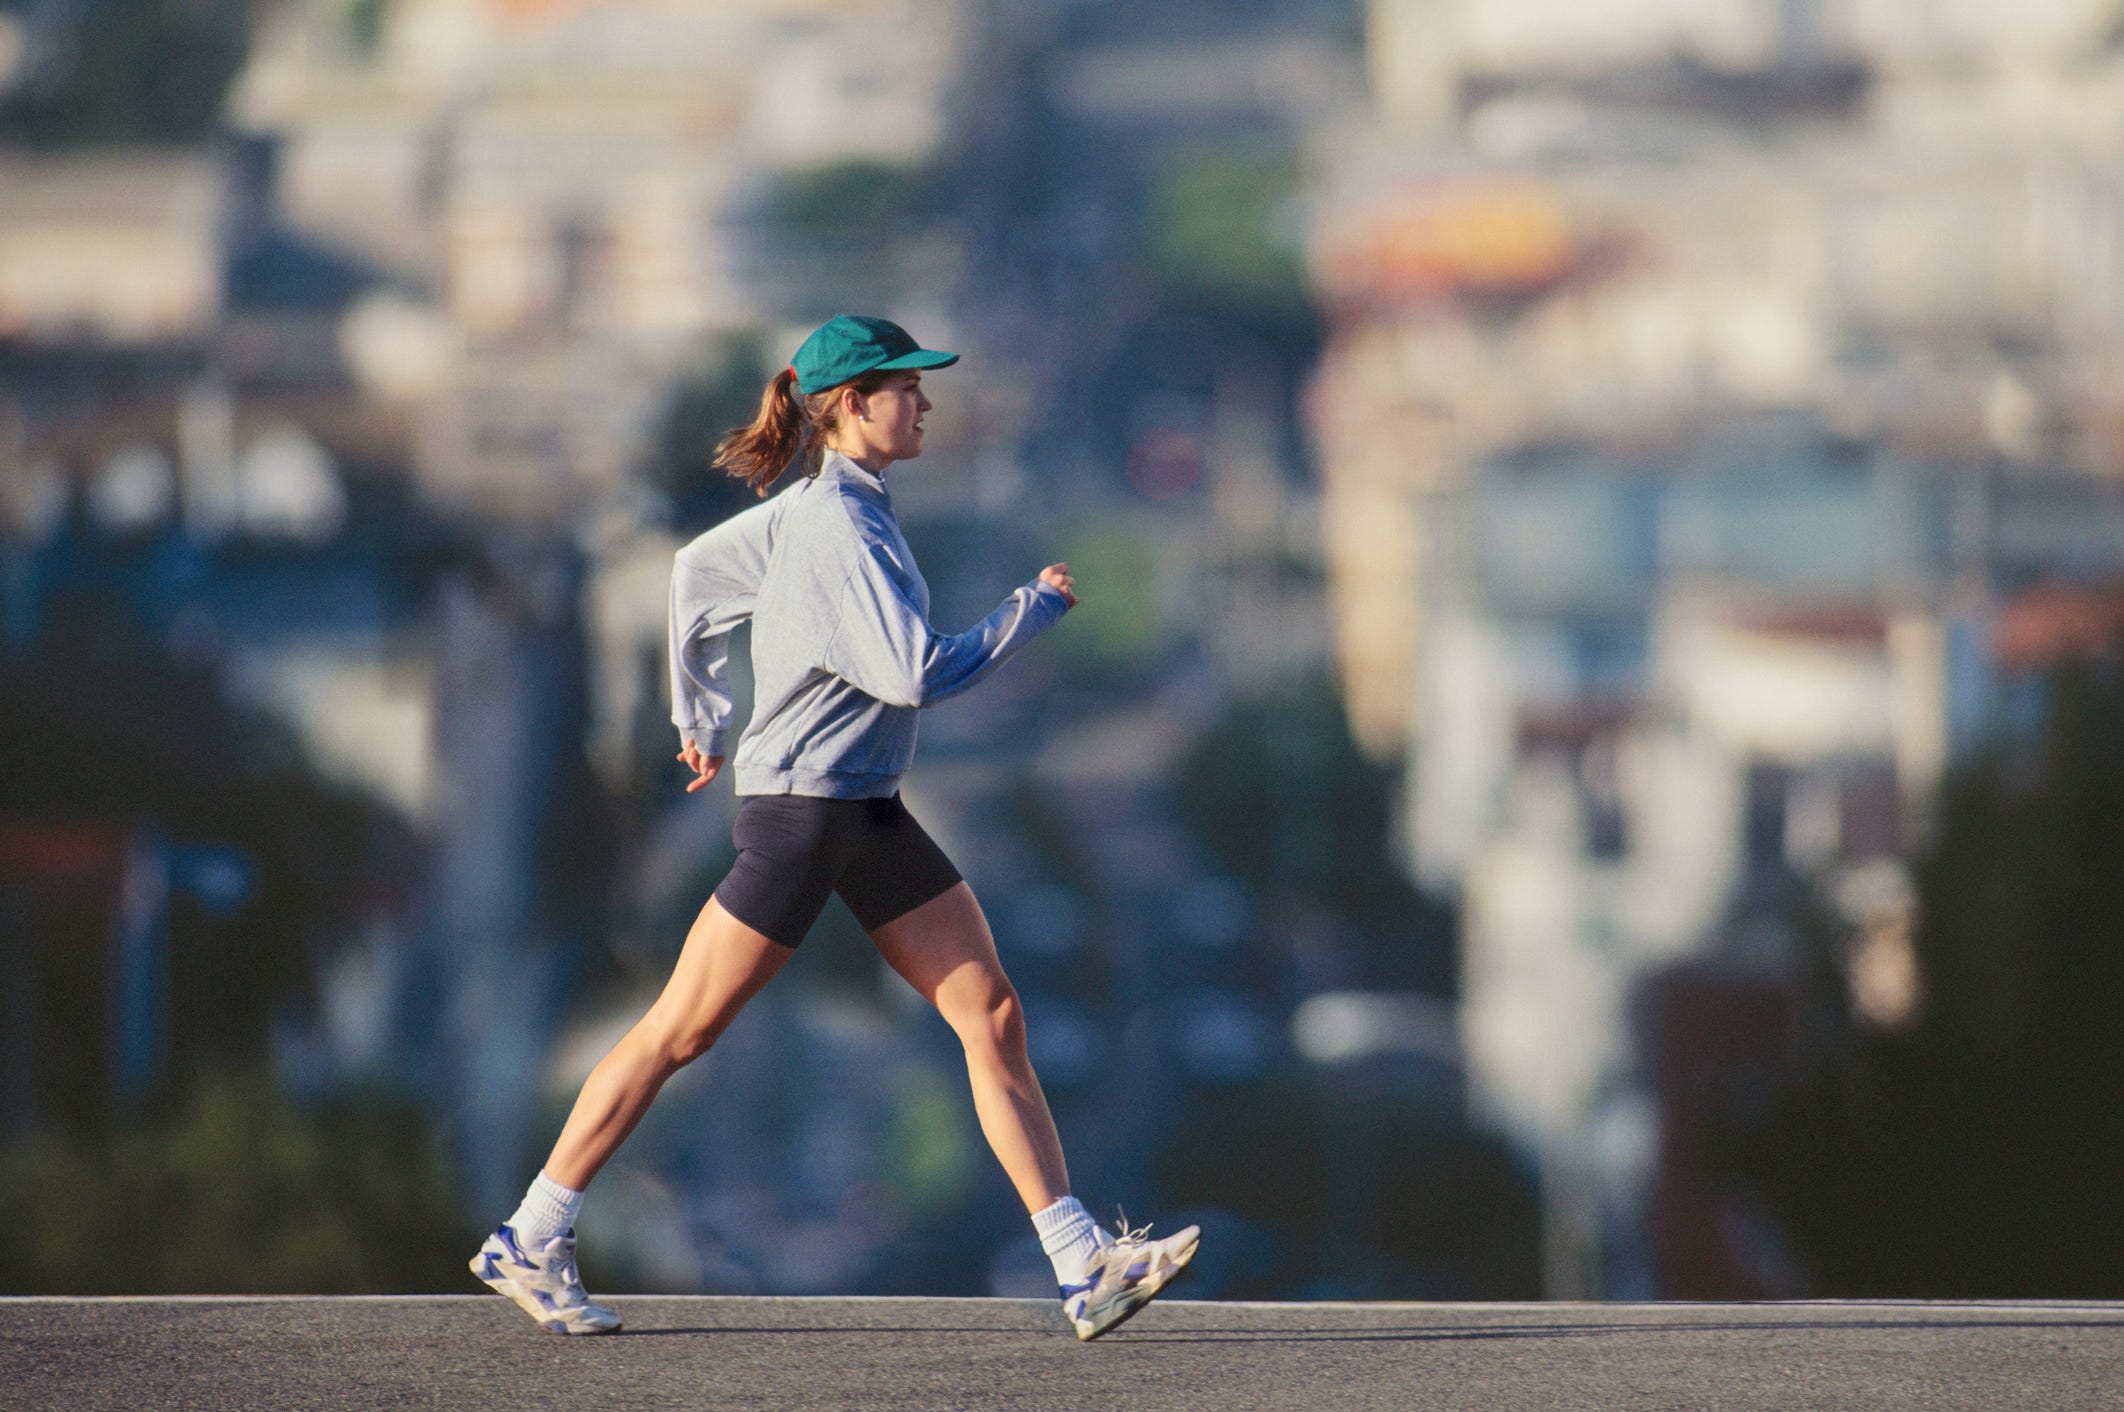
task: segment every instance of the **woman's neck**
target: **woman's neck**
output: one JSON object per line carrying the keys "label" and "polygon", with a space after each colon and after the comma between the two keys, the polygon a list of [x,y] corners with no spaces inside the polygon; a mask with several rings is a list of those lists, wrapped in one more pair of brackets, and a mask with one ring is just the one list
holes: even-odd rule
{"label": "woman's neck", "polygon": [[869,451],[861,454],[828,441],[827,450],[841,456],[872,475],[882,478],[885,468],[893,462],[893,458],[880,451]]}

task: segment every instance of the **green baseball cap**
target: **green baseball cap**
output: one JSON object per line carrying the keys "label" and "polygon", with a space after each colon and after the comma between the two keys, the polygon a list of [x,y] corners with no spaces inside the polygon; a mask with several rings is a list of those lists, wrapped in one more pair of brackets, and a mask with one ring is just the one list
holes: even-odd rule
{"label": "green baseball cap", "polygon": [[866,373],[883,370],[940,368],[958,362],[959,354],[921,348],[905,330],[888,320],[869,316],[839,315],[827,321],[806,338],[791,362],[800,393],[808,395],[840,385]]}

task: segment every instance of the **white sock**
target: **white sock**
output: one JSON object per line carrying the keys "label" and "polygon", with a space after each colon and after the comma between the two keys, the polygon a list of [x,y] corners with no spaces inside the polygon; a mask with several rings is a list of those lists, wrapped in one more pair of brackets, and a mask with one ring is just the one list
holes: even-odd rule
{"label": "white sock", "polygon": [[1091,1256],[1108,1241],[1091,1216],[1074,1196],[1066,1196],[1031,1216],[1044,1251],[1051,1259],[1059,1284],[1065,1287],[1083,1282]]}
{"label": "white sock", "polygon": [[527,1191],[523,1202],[508,1222],[523,1245],[540,1244],[570,1229],[574,1224],[584,1198],[584,1192],[568,1188],[554,1181],[542,1170]]}

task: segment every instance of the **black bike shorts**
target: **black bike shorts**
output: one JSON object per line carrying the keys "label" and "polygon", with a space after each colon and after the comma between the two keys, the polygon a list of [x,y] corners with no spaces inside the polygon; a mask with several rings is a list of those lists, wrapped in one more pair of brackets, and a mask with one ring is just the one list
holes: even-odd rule
{"label": "black bike shorts", "polygon": [[714,895],[734,918],[782,945],[796,948],[822,911],[830,893],[838,892],[866,931],[875,930],[944,893],[962,880],[959,872],[894,794],[888,798],[839,799],[794,795],[752,795],[741,799],[731,835],[739,855]]}

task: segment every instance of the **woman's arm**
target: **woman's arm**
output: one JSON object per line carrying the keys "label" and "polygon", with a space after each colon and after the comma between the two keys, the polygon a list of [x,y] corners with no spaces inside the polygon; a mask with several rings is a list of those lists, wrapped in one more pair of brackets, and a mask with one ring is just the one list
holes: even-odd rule
{"label": "woman's arm", "polygon": [[676,554],[670,592],[669,645],[672,720],[684,741],[693,744],[703,758],[724,756],[733,709],[726,670],[731,633],[752,614],[771,545],[774,503],[770,502],[732,518],[686,545]]}
{"label": "woman's arm", "polygon": [[841,595],[838,625],[828,645],[823,666],[869,694],[894,705],[919,707],[940,701],[972,687],[1060,617],[1076,601],[1065,565],[1053,566],[1034,581],[1014,591],[993,613],[970,629],[958,634],[937,633],[919,611],[891,551],[872,544],[857,559]]}

